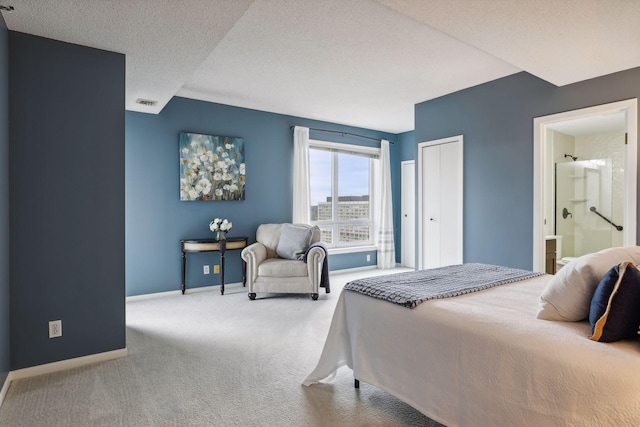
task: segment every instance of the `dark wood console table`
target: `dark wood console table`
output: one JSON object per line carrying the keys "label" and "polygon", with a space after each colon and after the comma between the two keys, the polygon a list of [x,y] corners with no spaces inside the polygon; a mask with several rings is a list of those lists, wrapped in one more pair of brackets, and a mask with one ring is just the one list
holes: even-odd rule
{"label": "dark wood console table", "polygon": [[[221,294],[224,295],[225,253],[228,250],[240,250],[244,248],[248,245],[248,237],[230,237],[224,240],[208,239],[199,239],[181,240],[182,262],[182,294],[185,294],[186,284],[186,253],[193,252],[220,252],[220,274]],[[246,283],[246,276],[245,278],[246,266],[243,259],[243,287]]]}

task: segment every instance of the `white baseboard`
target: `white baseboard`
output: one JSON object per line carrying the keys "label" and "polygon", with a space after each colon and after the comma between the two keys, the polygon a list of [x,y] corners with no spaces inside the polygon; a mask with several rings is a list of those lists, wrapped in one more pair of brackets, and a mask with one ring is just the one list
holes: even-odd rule
{"label": "white baseboard", "polygon": [[371,266],[366,266],[350,268],[345,269],[331,270],[329,271],[330,275],[333,274],[343,274],[356,272],[369,270],[373,270],[377,269],[377,265],[369,265]]}
{"label": "white baseboard", "polygon": [[9,387],[11,381],[10,377],[10,373],[9,373],[3,384],[2,388],[0,390],[0,407],[1,407]]}
{"label": "white baseboard", "polygon": [[0,392],[0,406],[1,406],[12,381],[56,372],[75,368],[95,363],[126,357],[128,353],[128,349],[125,348],[116,350],[84,356],[36,366],[10,371]]}
{"label": "white baseboard", "polygon": [[[334,275],[337,274],[344,274],[357,272],[361,271],[374,270],[378,269],[376,265],[371,265],[367,266],[357,267],[344,269],[334,270],[330,271],[330,274]],[[396,263],[394,268],[404,268],[401,263]]]}
{"label": "white baseboard", "polygon": [[94,354],[40,365],[16,370],[9,373],[9,378],[11,381],[21,379],[67,370],[91,364],[115,359],[127,356],[128,350],[125,348],[96,354]]}
{"label": "white baseboard", "polygon": [[[126,297],[126,302],[130,302],[155,298],[162,297],[172,296],[181,294],[181,290],[174,290],[172,291],[168,291],[146,294],[131,296]],[[220,285],[211,285],[213,286],[208,286],[193,288],[187,288],[184,294],[190,294],[194,293],[211,291],[215,290],[219,292],[220,288]],[[243,287],[242,282],[237,282],[233,283],[225,283],[225,288]]]}

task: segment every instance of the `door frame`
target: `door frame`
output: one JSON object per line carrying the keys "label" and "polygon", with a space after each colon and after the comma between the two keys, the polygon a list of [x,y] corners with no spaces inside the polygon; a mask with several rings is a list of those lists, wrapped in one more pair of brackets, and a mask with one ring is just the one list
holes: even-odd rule
{"label": "door frame", "polygon": [[463,258],[463,200],[464,184],[463,180],[464,158],[464,147],[463,134],[436,140],[426,141],[418,144],[418,167],[416,175],[418,192],[418,196],[416,204],[418,225],[416,228],[418,237],[418,260],[417,264],[418,270],[423,270],[423,253],[424,249],[423,234],[423,212],[422,208],[423,202],[423,171],[424,167],[423,148],[430,146],[440,145],[458,142],[461,144],[461,154],[458,159],[459,169],[459,181],[462,187],[458,193],[458,200],[460,208],[458,225],[459,231],[459,237],[458,246],[460,253],[461,263]]}
{"label": "door frame", "polygon": [[625,100],[546,116],[534,118],[534,145],[533,220],[533,271],[545,272],[545,257],[544,250],[545,246],[544,223],[545,200],[544,187],[546,144],[546,126],[559,122],[597,115],[602,115],[626,111],[627,135],[627,140],[625,162],[625,200],[623,225],[624,229],[623,246],[634,246],[637,242],[637,123],[638,114],[637,98]]}
{"label": "door frame", "polygon": [[404,250],[405,230],[402,226],[403,222],[402,217],[402,212],[404,205],[404,198],[406,194],[404,190],[405,186],[404,177],[404,166],[413,166],[414,176],[414,180],[413,185],[414,191],[412,195],[413,199],[414,209],[413,215],[414,219],[414,244],[413,253],[414,257],[413,262],[413,267],[415,270],[416,262],[416,242],[415,236],[416,208],[416,197],[415,191],[416,187],[415,183],[416,177],[416,160],[406,160],[401,162],[401,199],[400,212],[401,216],[400,221],[401,227],[401,264],[406,267],[407,258]]}

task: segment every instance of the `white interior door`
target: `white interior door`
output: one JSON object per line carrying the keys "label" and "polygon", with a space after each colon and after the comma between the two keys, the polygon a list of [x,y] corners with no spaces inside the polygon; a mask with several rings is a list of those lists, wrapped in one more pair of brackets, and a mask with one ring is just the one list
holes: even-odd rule
{"label": "white interior door", "polygon": [[415,161],[402,161],[402,166],[401,189],[402,187],[401,198],[401,204],[402,208],[401,213],[401,261],[403,266],[411,268],[415,268],[415,179]]}
{"label": "white interior door", "polygon": [[463,262],[463,142],[462,136],[455,137],[419,144],[419,195],[420,199],[419,204],[420,268],[434,268],[446,265],[459,264]]}
{"label": "white interior door", "polygon": [[422,185],[423,194],[422,201],[423,222],[422,243],[423,248],[422,255],[422,268],[434,268],[442,265],[440,258],[441,252],[440,248],[441,244],[441,220],[442,222],[441,201],[441,149],[440,145],[434,145],[421,148],[423,158]]}

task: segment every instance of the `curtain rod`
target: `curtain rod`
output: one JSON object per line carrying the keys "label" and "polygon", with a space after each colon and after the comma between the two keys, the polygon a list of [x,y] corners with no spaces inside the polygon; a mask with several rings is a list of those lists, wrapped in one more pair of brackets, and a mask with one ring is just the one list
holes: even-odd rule
{"label": "curtain rod", "polygon": [[[315,128],[309,128],[309,130],[317,131],[322,132],[335,133],[344,135],[348,135],[363,138],[372,140],[377,141],[381,141],[381,138],[375,138],[363,135],[353,133],[349,132],[330,130],[321,129]],[[393,141],[389,141],[390,145],[395,143]],[[290,129],[294,129],[295,126],[291,126]]]}

